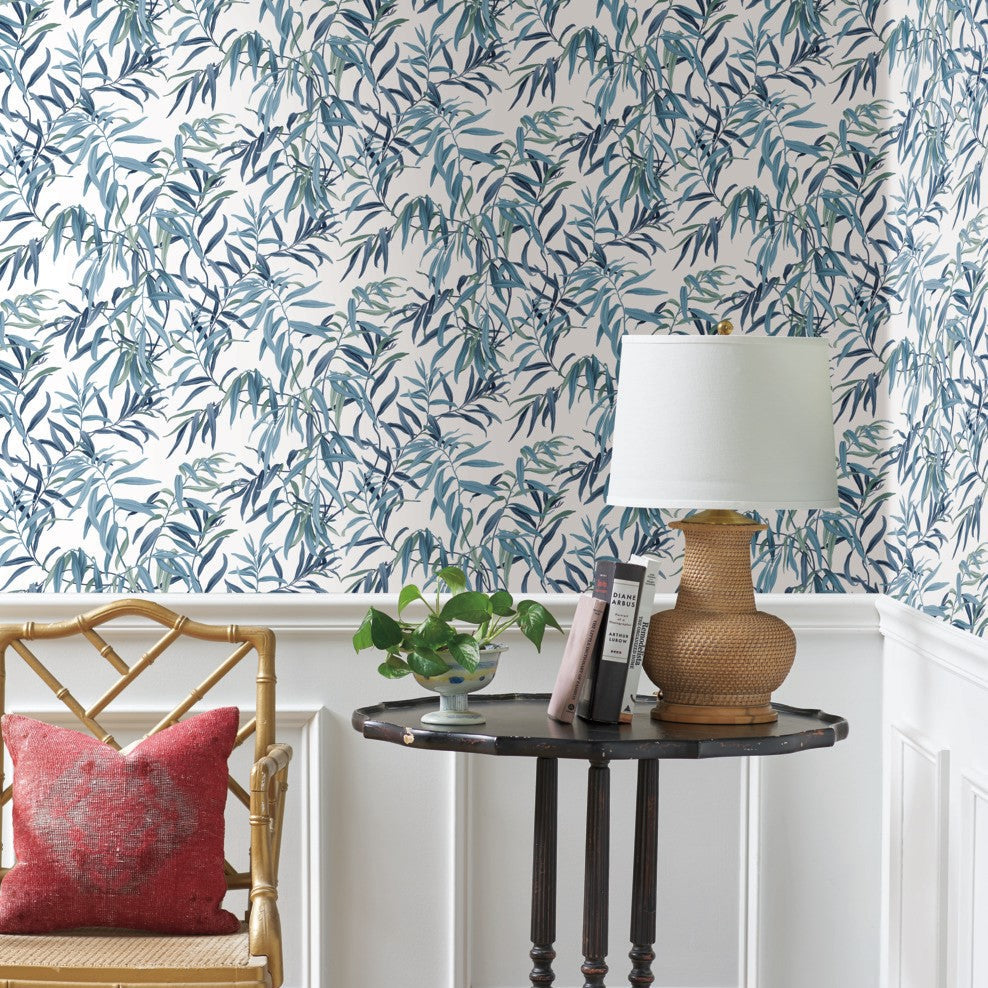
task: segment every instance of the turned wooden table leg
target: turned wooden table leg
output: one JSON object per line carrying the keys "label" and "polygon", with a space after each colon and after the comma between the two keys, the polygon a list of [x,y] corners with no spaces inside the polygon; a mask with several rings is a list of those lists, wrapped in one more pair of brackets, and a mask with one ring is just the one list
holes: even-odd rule
{"label": "turned wooden table leg", "polygon": [[583,988],[605,988],[608,914],[609,858],[609,770],[607,760],[591,763],[588,780],[583,939],[584,964],[580,968],[586,980]]}
{"label": "turned wooden table leg", "polygon": [[558,761],[554,758],[538,757],[537,762],[533,862],[531,930],[532,949],[529,954],[534,965],[530,975],[531,986],[551,986],[555,977],[552,967],[556,954],[554,949],[556,917],[557,806]]}
{"label": "turned wooden table leg", "polygon": [[633,967],[629,975],[629,983],[633,986],[649,986],[653,984],[652,962],[655,957],[653,948],[656,930],[656,900],[657,872],[659,763],[657,759],[639,760],[637,794],[631,926],[632,949],[629,954]]}

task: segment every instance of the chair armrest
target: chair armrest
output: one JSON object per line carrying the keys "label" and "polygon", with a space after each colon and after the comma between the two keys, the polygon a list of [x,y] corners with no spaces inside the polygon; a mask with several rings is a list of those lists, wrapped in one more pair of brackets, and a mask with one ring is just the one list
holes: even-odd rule
{"label": "chair armrest", "polygon": [[293,754],[292,748],[286,744],[276,743],[269,746],[265,755],[260,757],[253,765],[251,777],[251,791],[263,791],[266,781],[279,772],[287,770]]}
{"label": "chair armrest", "polygon": [[266,956],[274,988],[281,984],[283,979],[281,931],[277,905],[278,867],[288,770],[293,750],[285,744],[274,744],[254,763],[251,774],[250,798],[251,851],[250,858],[251,876],[249,930],[250,952],[252,956]]}
{"label": "chair armrest", "polygon": [[252,768],[250,788],[251,856],[252,886],[257,884],[257,879],[273,885],[277,885],[277,871],[287,780],[288,769],[292,756],[292,750],[288,745],[276,743],[268,748],[266,754],[257,759]]}

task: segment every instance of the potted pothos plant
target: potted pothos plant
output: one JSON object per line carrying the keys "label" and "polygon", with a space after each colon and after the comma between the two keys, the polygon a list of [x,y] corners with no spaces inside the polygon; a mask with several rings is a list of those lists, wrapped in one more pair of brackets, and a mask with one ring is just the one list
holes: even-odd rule
{"label": "potted pothos plant", "polygon": [[[396,617],[374,607],[369,608],[352,642],[357,653],[372,647],[384,655],[377,672],[391,680],[412,674],[419,684],[440,694],[440,709],[422,717],[426,724],[483,724],[483,716],[467,709],[466,694],[487,685],[492,680],[500,656],[506,649],[497,639],[514,625],[540,651],[547,627],[563,630],[545,606],[534,600],[517,601],[505,589],[489,594],[468,589],[466,575],[459,567],[445,567],[436,574],[437,593],[430,600],[415,583],[404,586],[399,593]],[[406,610],[416,602],[420,602],[415,620],[407,618]],[[421,605],[425,605],[425,618],[421,617]],[[443,599],[444,586],[450,594]]]}

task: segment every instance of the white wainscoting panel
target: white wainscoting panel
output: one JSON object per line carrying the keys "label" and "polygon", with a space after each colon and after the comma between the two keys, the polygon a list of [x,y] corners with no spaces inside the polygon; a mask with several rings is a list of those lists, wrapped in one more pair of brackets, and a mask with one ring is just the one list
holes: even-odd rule
{"label": "white wainscoting panel", "polygon": [[961,790],[960,907],[958,913],[958,988],[977,988],[988,984],[988,787],[963,774],[960,781]]}
{"label": "white wainscoting panel", "polygon": [[798,647],[795,666],[774,699],[796,706],[815,707],[844,716],[850,724],[849,737],[835,747],[760,760],[759,859],[758,920],[755,925],[757,969],[743,985],[748,988],[874,988],[879,977],[881,912],[881,724],[876,714],[881,705],[881,644],[872,596],[831,597],[820,611],[812,610],[813,597],[800,600],[806,611],[799,622],[774,607],[796,630]]}
{"label": "white wainscoting panel", "polygon": [[[415,693],[414,684],[381,680],[373,658],[353,655],[350,639],[369,603],[393,606],[394,598],[346,596],[161,595],[160,602],[202,621],[269,625],[278,635],[278,697],[288,741],[296,746],[280,893],[285,917],[288,987],[516,988],[527,981],[534,762],[529,759],[458,756],[363,740],[350,726],[353,708]],[[659,917],[656,970],[658,988],[871,988],[877,963],[880,736],[878,724],[880,651],[873,597],[771,596],[759,602],[794,625],[799,644],[796,667],[779,700],[848,715],[852,736],[835,749],[751,762],[742,759],[663,763],[660,774]],[[585,762],[565,762],[560,768],[559,886],[557,988],[577,988],[579,975],[586,778]],[[613,984],[626,983],[635,783],[633,763],[612,764],[610,964]],[[549,635],[541,656],[519,635],[512,636],[495,685],[497,692],[550,691],[561,652],[562,635]],[[1,595],[0,621],[61,619],[107,602],[104,595]],[[139,718],[163,707],[159,686],[139,683],[124,698],[124,713]],[[209,704],[252,704],[249,676],[211,693]],[[162,672],[172,680],[194,675],[204,656],[192,645]],[[22,681],[23,711],[57,709],[41,684]],[[576,601],[571,594],[543,598],[566,625]],[[149,635],[137,621],[121,634],[139,650]]]}
{"label": "white wainscoting panel", "polygon": [[889,919],[890,946],[889,983],[894,988],[945,988],[946,899],[947,839],[949,824],[949,752],[937,749],[894,725],[890,730],[889,829],[890,854]]}
{"label": "white wainscoting panel", "polygon": [[984,988],[988,983],[988,810],[985,782],[988,777],[988,643],[896,602],[885,599],[878,601],[884,640],[883,716],[890,741],[885,773],[887,834],[885,852],[888,898],[884,926],[884,967],[888,988]]}

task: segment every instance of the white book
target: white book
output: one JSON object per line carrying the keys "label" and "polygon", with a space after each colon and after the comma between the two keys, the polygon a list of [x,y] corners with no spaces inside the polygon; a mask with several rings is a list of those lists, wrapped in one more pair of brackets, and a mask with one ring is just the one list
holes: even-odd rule
{"label": "white book", "polygon": [[654,607],[654,596],[657,585],[660,563],[660,558],[651,555],[638,554],[631,556],[629,562],[644,567],[645,571],[635,619],[635,627],[631,645],[631,657],[628,665],[624,696],[619,721],[626,723],[631,721],[634,707],[634,697],[637,693],[648,634],[650,620]]}

